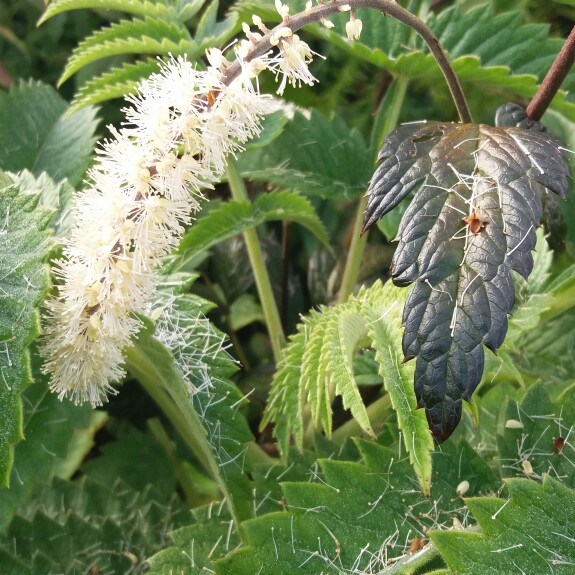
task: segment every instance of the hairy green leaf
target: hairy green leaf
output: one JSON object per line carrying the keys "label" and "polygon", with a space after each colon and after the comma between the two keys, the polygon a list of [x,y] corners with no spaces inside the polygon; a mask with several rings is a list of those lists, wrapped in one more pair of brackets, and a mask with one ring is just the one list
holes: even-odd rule
{"label": "hairy green leaf", "polygon": [[2,383],[0,394],[0,486],[8,485],[14,454],[14,444],[22,438],[22,408],[21,393],[33,381],[32,377],[28,347],[33,339],[39,335],[39,316],[38,309],[49,288],[49,273],[46,261],[53,246],[47,226],[52,216],[51,212],[39,206],[40,195],[19,188],[4,174],[0,174],[0,279],[0,369]]}
{"label": "hairy green leaf", "polygon": [[379,371],[398,417],[398,421],[411,462],[424,492],[428,494],[431,481],[431,464],[430,453],[433,449],[433,442],[426,424],[424,413],[416,411],[416,401],[412,386],[413,368],[400,363],[401,318],[400,311],[405,299],[405,291],[377,281],[371,288],[362,290],[345,304],[322,308],[317,312],[311,312],[303,321],[285,349],[285,355],[274,378],[262,427],[273,421],[277,422],[274,433],[278,439],[281,452],[286,455],[290,436],[293,432],[296,445],[302,448],[306,421],[310,422],[330,436],[332,423],[332,402],[335,395],[341,396],[345,408],[349,409],[360,427],[367,433],[373,433],[370,421],[360,393],[354,370],[354,356],[362,346],[370,345],[376,350],[375,358],[379,365]]}
{"label": "hairy green leaf", "polygon": [[522,573],[553,573],[557,575],[568,575],[573,572],[575,561],[575,493],[549,476],[545,476],[542,484],[526,479],[508,479],[506,483],[510,497],[505,500],[492,497],[467,499],[466,504],[482,528],[482,533],[454,531],[433,532],[430,536],[450,568],[449,573],[455,575],[516,575]]}
{"label": "hairy green leaf", "polygon": [[16,85],[9,93],[0,92],[0,167],[6,171],[17,172],[27,169],[38,178],[44,171],[56,182],[67,178],[72,186],[77,186],[81,181],[90,162],[95,142],[96,118],[96,108],[90,108],[68,115],[68,106],[65,100],[50,86],[33,81]]}
{"label": "hairy green leaf", "polygon": [[[356,197],[366,189],[371,172],[370,157],[365,143],[358,131],[349,129],[339,116],[335,115],[329,119],[312,110],[309,116],[297,112],[277,138],[264,148],[249,149],[239,157],[238,167],[243,177],[297,190],[307,195],[315,195],[328,198],[347,198]],[[286,150],[291,150],[288,157]],[[317,141],[320,133],[321,140]]]}
{"label": "hairy green leaf", "polygon": [[116,478],[106,485],[84,478],[74,482],[57,480],[37,490],[35,500],[21,510],[11,523],[4,536],[0,537],[0,569],[2,573],[11,573],[8,568],[12,561],[20,560],[23,568],[18,572],[32,575],[90,573],[95,566],[99,573],[142,573],[145,558],[162,548],[166,542],[168,532],[190,519],[181,501],[170,492],[166,495],[150,484],[137,491]]}
{"label": "hairy green leaf", "polygon": [[68,401],[60,401],[55,394],[51,393],[43,376],[37,376],[37,382],[25,390],[22,395],[24,407],[23,428],[25,439],[16,446],[14,453],[14,464],[11,472],[10,487],[0,488],[0,531],[4,531],[19,507],[25,506],[32,496],[37,485],[42,482],[48,482],[53,475],[59,458],[64,458],[75,433],[80,429],[87,428],[90,423],[91,409],[89,405],[77,406]]}
{"label": "hairy green leaf", "polygon": [[[127,351],[127,366],[149,390],[154,388],[144,383],[152,378],[172,399],[184,418],[183,429],[189,428],[192,435],[185,438],[202,463],[218,482],[225,495],[232,499],[230,503],[239,517],[249,517],[251,513],[246,496],[248,488],[245,455],[247,443],[254,440],[248,425],[240,410],[245,398],[229,378],[238,368],[225,350],[223,335],[215,329],[204,315],[211,305],[198,297],[180,293],[192,281],[189,275],[166,276],[152,314],[157,317],[155,337],[147,330],[140,333],[134,347]],[[206,439],[200,441],[198,435]]]}
{"label": "hairy green leaf", "polygon": [[[283,482],[282,489],[288,511],[271,513],[243,523],[244,545],[212,566],[219,575],[239,575],[293,573],[334,575],[347,572],[378,573],[389,567],[388,561],[408,557],[411,542],[418,537],[424,545],[428,528],[452,526],[454,516],[459,522],[468,525],[456,489],[462,479],[469,478],[470,493],[478,494],[497,487],[497,480],[475,452],[467,446],[450,447],[443,453],[435,453],[434,463],[443,481],[435,483],[429,499],[413,486],[414,477],[407,461],[377,443],[358,440],[357,444],[362,456],[362,462],[319,460],[320,482]],[[393,573],[414,573],[405,565]]]}
{"label": "hairy green leaf", "polygon": [[572,436],[575,425],[575,387],[572,386],[555,398],[550,397],[550,390],[547,385],[540,383],[530,388],[521,402],[509,401],[506,411],[506,420],[507,424],[498,437],[498,442],[501,470],[503,477],[525,476],[531,478],[540,478],[547,473],[570,487],[575,487],[575,469],[573,440]]}
{"label": "hairy green leaf", "polygon": [[[388,283],[382,288],[382,298],[372,298],[363,306],[367,311],[369,336],[376,351],[375,359],[379,365],[379,373],[383,377],[385,386],[397,415],[399,428],[402,432],[406,449],[410,456],[410,460],[425,495],[429,495],[431,483],[431,453],[434,448],[433,439],[429,431],[424,413],[416,410],[417,402],[413,388],[414,369],[411,364],[401,363],[401,349],[399,345],[401,338],[401,307],[405,302],[405,291],[395,287]],[[386,300],[392,303],[382,304]]]}
{"label": "hairy green leaf", "polygon": [[416,357],[415,388],[419,407],[425,407],[431,430],[438,442],[447,439],[461,418],[462,400],[469,400],[483,373],[484,345],[493,350],[499,349],[507,331],[507,315],[513,307],[514,291],[510,269],[528,277],[533,265],[532,251],[541,217],[541,197],[547,190],[564,197],[567,190],[567,169],[560,141],[537,125],[528,129],[515,127],[517,106],[510,105],[497,112],[500,122],[511,120],[513,126],[493,127],[482,125],[433,122],[400,126],[386,139],[379,156],[381,163],[371,181],[363,231],[407,196],[415,188],[419,189],[403,217],[398,233],[399,243],[391,265],[393,281],[402,287],[415,282],[405,306],[403,348],[406,360]]}
{"label": "hairy green leaf", "polygon": [[97,31],[80,43],[71,56],[59,80],[60,85],[79,70],[90,63],[103,58],[121,54],[147,54],[174,55],[187,54],[192,58],[202,53],[196,43],[192,40],[188,31],[183,25],[173,21],[165,21],[156,17],[147,16],[143,19],[121,20]]}
{"label": "hairy green leaf", "polygon": [[149,575],[166,575],[180,573],[192,574],[210,570],[212,562],[222,557],[238,546],[241,542],[232,519],[223,503],[213,503],[193,510],[193,523],[172,532],[170,536],[174,546],[159,552],[147,561],[150,567]]}
{"label": "hairy green leaf", "polygon": [[27,190],[31,193],[36,193],[40,195],[40,205],[53,211],[54,213],[50,226],[54,229],[57,236],[62,237],[66,236],[71,229],[72,223],[72,201],[75,190],[70,184],[68,180],[62,180],[56,183],[44,172],[37,179],[29,170],[24,170],[16,174],[11,175],[14,182],[22,188]]}
{"label": "hairy green leaf", "polygon": [[172,265],[172,269],[182,269],[190,259],[196,256],[201,252],[209,249],[218,243],[268,221],[292,221],[304,226],[309,230],[325,245],[329,245],[327,233],[322,223],[309,200],[296,193],[287,191],[273,191],[261,196],[254,202],[234,200],[223,203],[217,208],[211,210],[197,221],[182,239],[178,249],[178,254]]}

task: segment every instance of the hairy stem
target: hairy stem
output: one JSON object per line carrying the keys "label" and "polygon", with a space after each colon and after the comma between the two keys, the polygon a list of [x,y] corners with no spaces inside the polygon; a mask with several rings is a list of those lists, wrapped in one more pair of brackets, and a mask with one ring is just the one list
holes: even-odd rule
{"label": "hairy stem", "polygon": [[575,61],[575,27],[574,27],[545,77],[538,90],[526,109],[526,113],[529,118],[536,121],[540,120],[558,91]]}
{"label": "hairy stem", "polygon": [[139,344],[137,339],[133,346],[125,350],[126,366],[173,424],[192,451],[198,458],[202,465],[217,483],[221,493],[226,500],[232,516],[237,527],[242,519],[238,511],[233,497],[222,477],[219,467],[206,436],[206,431],[191,404],[188,390],[184,385],[181,378],[176,374],[167,382],[160,368]]}
{"label": "hairy stem", "polygon": [[[257,42],[244,59],[245,63],[264,55],[272,48],[271,40],[280,28],[288,27],[294,32],[306,25],[321,20],[338,13],[347,7],[352,9],[369,8],[378,10],[384,14],[394,18],[408,26],[418,33],[427,45],[441,70],[450,90],[452,98],[457,109],[461,122],[468,123],[472,122],[470,111],[459,81],[445,53],[438,40],[428,26],[416,16],[409,12],[393,0],[335,0],[322,4],[291,17],[283,22],[264,36]],[[242,62],[236,60],[227,68],[223,82],[228,85],[240,74]]]}
{"label": "hairy stem", "polygon": [[[275,360],[277,364],[281,358],[281,350],[285,340],[281,319],[264,259],[263,254],[256,230],[252,228],[243,233],[258,292],[263,310]],[[228,180],[233,199],[243,201],[249,201],[248,194],[242,179],[232,158],[228,159],[227,172]]]}
{"label": "hairy stem", "polygon": [[[406,78],[399,78],[391,84],[381,104],[374,125],[371,141],[374,154],[376,154],[383,140],[397,125],[400,111],[403,104],[408,82]],[[363,251],[367,240],[367,234],[360,235],[363,223],[364,215],[368,200],[367,196],[363,196],[358,206],[350,248],[347,256],[346,263],[337,301],[341,303],[345,302],[352,293],[358,278]]]}

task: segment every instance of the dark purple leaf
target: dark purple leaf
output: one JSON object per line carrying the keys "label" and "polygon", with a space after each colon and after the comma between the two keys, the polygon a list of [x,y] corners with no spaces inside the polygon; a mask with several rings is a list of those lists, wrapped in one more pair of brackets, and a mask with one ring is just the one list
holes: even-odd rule
{"label": "dark purple leaf", "polygon": [[494,351],[502,344],[507,331],[507,317],[514,303],[514,289],[510,269],[527,278],[533,266],[532,252],[536,241],[535,229],[541,224],[542,198],[549,191],[565,198],[568,173],[560,140],[545,131],[543,125],[527,120],[519,107],[507,104],[498,111],[497,119],[501,126],[431,122],[401,126],[389,135],[380,153],[381,162],[371,182],[363,232],[394,207],[414,188],[418,189],[400,224],[397,237],[398,244],[391,267],[393,282],[404,287],[415,282],[405,307],[403,349],[406,359],[416,358],[415,389],[419,406],[425,408],[431,430],[439,443],[449,437],[459,422],[463,400],[469,401],[482,376],[484,360],[484,345]]}

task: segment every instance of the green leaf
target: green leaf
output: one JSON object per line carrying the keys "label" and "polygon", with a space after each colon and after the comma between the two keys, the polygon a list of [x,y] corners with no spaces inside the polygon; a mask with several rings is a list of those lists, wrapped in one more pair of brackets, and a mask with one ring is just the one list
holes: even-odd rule
{"label": "green leaf", "polygon": [[33,339],[39,335],[39,317],[38,308],[49,288],[49,273],[46,261],[53,245],[46,227],[52,216],[49,211],[38,206],[40,196],[17,188],[5,174],[0,174],[0,279],[0,359],[0,370],[2,381],[0,396],[0,485],[7,486],[13,461],[14,451],[13,445],[22,438],[22,410],[21,393],[33,381],[32,377],[28,347]]}
{"label": "green leaf", "polygon": [[163,495],[149,485],[140,490],[135,490],[116,478],[105,486],[85,478],[74,482],[57,480],[37,490],[35,500],[21,510],[11,523],[5,535],[0,537],[0,571],[5,574],[11,562],[18,560],[28,569],[17,572],[38,575],[50,573],[89,573],[95,565],[101,573],[130,573],[143,572],[145,558],[163,548],[168,533],[188,520],[189,516],[182,503],[171,493]]}
{"label": "green leaf", "polygon": [[[328,198],[349,198],[356,197],[365,190],[372,172],[371,157],[362,136],[355,130],[350,130],[339,116],[335,115],[328,119],[313,109],[308,117],[298,111],[280,135],[264,148],[250,149],[239,157],[238,167],[243,177],[297,190],[307,195],[315,195]],[[321,141],[317,140],[321,133]]]}
{"label": "green leaf", "polygon": [[40,205],[53,211],[54,215],[50,225],[54,230],[58,237],[64,237],[68,235],[72,228],[72,201],[75,190],[70,184],[68,180],[62,180],[56,183],[44,172],[37,179],[29,170],[24,170],[12,176],[14,182],[31,193],[36,193],[40,194]]}
{"label": "green leaf", "polygon": [[[239,545],[241,541],[233,524],[233,520],[222,503],[213,503],[193,510],[193,520],[192,524],[172,532],[169,537],[173,540],[174,546],[159,552],[147,561],[150,567],[149,575],[166,575],[180,573],[191,574],[209,570],[212,562],[222,557]],[[193,549],[193,556],[188,553],[188,549]]]}
{"label": "green leaf", "polygon": [[293,221],[302,225],[312,232],[325,246],[329,245],[327,233],[309,200],[296,193],[287,191],[273,191],[259,197],[254,203],[236,200],[222,203],[219,208],[213,209],[195,223],[182,239],[178,249],[179,255],[173,260],[172,269],[183,269],[188,261],[196,256],[201,252],[209,249],[218,243],[268,221]]}
{"label": "green leaf", "polygon": [[133,93],[138,82],[151,75],[159,71],[159,61],[155,58],[151,58],[135,63],[125,63],[121,66],[112,68],[111,70],[91,79],[82,86],[76,94],[71,104],[70,110],[75,112],[85,107],[113,98],[121,98],[128,94]]}
{"label": "green leaf", "polygon": [[40,19],[38,25],[42,24],[49,19],[56,15],[70,10],[87,9],[115,10],[141,16],[147,16],[168,17],[173,13],[173,9],[165,3],[161,2],[151,2],[147,0],[53,0],[48,5],[46,11]]}
{"label": "green leaf", "polygon": [[467,499],[466,504],[482,528],[482,534],[456,531],[431,532],[431,537],[450,569],[449,573],[455,575],[516,575],[520,573],[553,573],[557,575],[567,575],[572,573],[575,562],[575,496],[574,492],[549,476],[545,476],[542,484],[526,479],[508,479],[506,483],[510,496],[507,500],[490,497]]}
{"label": "green leaf", "polygon": [[143,491],[148,485],[159,493],[173,493],[176,485],[176,480],[173,469],[168,456],[159,444],[149,435],[135,429],[130,428],[118,433],[116,439],[100,447],[98,456],[89,460],[82,467],[82,472],[91,479],[103,485],[113,485],[116,480],[120,479],[136,491]]}
{"label": "green leaf", "polygon": [[89,405],[77,406],[69,401],[60,401],[55,394],[50,392],[44,377],[39,376],[37,382],[25,390],[22,395],[24,407],[23,428],[25,439],[16,446],[14,452],[14,463],[11,474],[10,487],[0,487],[0,531],[4,531],[12,519],[18,508],[27,505],[37,485],[41,482],[48,482],[52,477],[59,459],[64,458],[75,433],[89,425],[92,411]]}
{"label": "green leaf", "polygon": [[230,325],[233,330],[236,331],[256,321],[265,322],[265,318],[261,306],[257,301],[254,295],[245,293],[231,303],[229,313]]}
{"label": "green leaf", "polygon": [[406,297],[404,290],[376,282],[371,288],[363,289],[346,303],[311,312],[298,327],[298,333],[291,337],[273,380],[266,410],[261,424],[262,428],[273,421],[277,424],[273,432],[278,439],[281,453],[286,456],[290,435],[294,435],[296,447],[302,448],[306,424],[312,423],[330,437],[332,422],[332,403],[334,395],[341,396],[344,408],[348,408],[363,431],[374,433],[359,391],[359,385],[354,372],[354,361],[357,350],[369,344],[375,349],[375,359],[394,408],[398,416],[398,421],[410,459],[425,493],[429,493],[431,478],[431,454],[433,443],[423,411],[416,411],[416,401],[413,389],[413,367],[400,364],[401,344],[401,309]]}
{"label": "green leaf", "polygon": [[[451,63],[464,88],[502,91],[528,99],[534,95],[541,80],[561,48],[563,41],[559,38],[549,36],[549,26],[545,24],[522,24],[524,17],[521,12],[507,12],[495,15],[490,3],[465,12],[457,5],[435,14],[430,14],[427,23],[438,38],[439,42],[449,55]],[[395,75],[430,82],[443,81],[439,68],[422,40],[418,39],[415,47],[410,46],[405,40],[398,45],[392,34],[389,40],[380,31],[384,18],[375,10],[359,11],[363,26],[360,40],[352,43],[347,41],[344,27],[346,19],[335,19],[336,26],[332,30],[316,27],[314,32],[354,56],[386,70]],[[566,100],[566,94],[575,91],[575,72],[571,71],[561,90],[554,100],[551,106],[571,118],[575,118],[575,109],[571,93]]]}
{"label": "green leaf", "polygon": [[431,484],[431,453],[434,449],[433,439],[429,430],[424,412],[417,409],[417,402],[413,386],[414,367],[410,364],[402,363],[401,338],[401,307],[405,303],[406,291],[395,287],[389,282],[382,287],[379,297],[373,296],[363,304],[368,321],[369,336],[376,351],[375,358],[379,365],[379,373],[384,379],[385,388],[390,398],[398,419],[398,426],[402,433],[406,449],[410,456],[410,460],[424,494],[429,495]]}
{"label": "green leaf", "polygon": [[[156,327],[157,340],[149,330],[140,333],[133,348],[127,349],[127,366],[162,407],[169,409],[185,439],[205,467],[213,476],[234,511],[235,520],[251,516],[247,494],[249,490],[246,476],[247,464],[245,457],[247,445],[253,438],[249,426],[239,410],[245,398],[229,378],[238,369],[224,349],[224,338],[203,315],[207,308],[205,300],[189,295],[178,293],[178,284],[189,275],[167,276],[158,296],[155,313],[159,317]],[[165,402],[165,393],[172,399]]]}
{"label": "green leaf", "polygon": [[67,178],[72,186],[77,186],[81,181],[90,162],[96,139],[94,135],[97,125],[95,108],[90,108],[68,115],[68,107],[64,99],[50,86],[33,81],[17,85],[8,93],[0,93],[0,166],[3,170],[15,172],[27,169],[38,178],[44,171],[56,182]]}
{"label": "green leaf", "polygon": [[[434,462],[443,480],[433,487],[429,499],[413,486],[414,476],[407,460],[373,442],[359,440],[357,444],[362,456],[362,462],[337,461],[324,459],[318,461],[321,474],[317,482],[283,482],[282,489],[288,511],[271,513],[242,524],[245,545],[212,565],[218,575],[274,575],[286,573],[337,575],[350,572],[365,573],[383,573],[389,566],[388,559],[408,558],[411,541],[416,538],[427,539],[427,529],[451,526],[454,518],[467,526],[467,520],[456,490],[462,479],[469,476],[474,495],[480,493],[485,485],[490,490],[498,485],[488,468],[476,453],[467,446],[448,448],[445,453],[435,453]],[[407,569],[399,569],[393,573],[413,573]]]}
{"label": "green leaf", "polygon": [[396,206],[416,187],[417,192],[404,215],[398,233],[399,242],[391,266],[392,280],[401,287],[414,283],[405,307],[403,349],[406,360],[416,358],[415,389],[419,407],[424,407],[433,436],[441,442],[451,434],[460,420],[463,400],[469,401],[482,376],[484,361],[484,345],[495,352],[501,345],[507,332],[507,316],[513,307],[514,291],[510,269],[528,278],[533,266],[532,250],[536,243],[535,229],[539,226],[542,212],[541,197],[549,191],[565,197],[568,171],[560,141],[539,124],[527,128],[517,127],[525,118],[525,112],[516,104],[501,106],[496,115],[498,126],[433,122],[401,126],[387,137],[379,156],[381,163],[371,180],[363,231]]}
{"label": "green leaf", "polygon": [[[542,382],[530,388],[521,402],[509,401],[506,412],[506,422],[516,422],[513,426],[508,423],[498,438],[498,444],[502,475],[506,477],[523,476],[531,478],[540,478],[546,474],[560,480],[569,487],[575,487],[575,463],[573,459],[573,445],[572,430],[575,426],[575,387],[571,386],[557,398],[551,398],[549,387]],[[565,442],[559,447],[555,442],[559,437]]]}
{"label": "green leaf", "polygon": [[175,55],[186,54],[193,58],[201,53],[197,44],[192,40],[188,31],[184,26],[173,21],[166,21],[156,17],[149,16],[143,19],[121,20],[97,31],[79,44],[70,58],[59,80],[60,85],[82,68],[91,63],[100,59],[122,54],[148,54]]}

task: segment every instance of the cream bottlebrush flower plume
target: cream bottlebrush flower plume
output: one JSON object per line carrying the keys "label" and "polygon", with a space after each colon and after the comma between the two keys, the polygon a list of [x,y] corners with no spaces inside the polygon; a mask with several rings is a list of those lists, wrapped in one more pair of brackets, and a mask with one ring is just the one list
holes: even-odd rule
{"label": "cream bottlebrush flower plume", "polygon": [[198,71],[184,58],[173,59],[161,65],[161,70],[139,85],[137,95],[126,98],[131,105],[125,110],[126,122],[120,131],[111,128],[112,138],[99,147],[95,167],[88,173],[87,188],[77,196],[74,211],[75,224],[71,236],[63,241],[63,258],[55,262],[55,274],[61,281],[58,297],[48,301],[45,317],[45,335],[41,350],[45,359],[44,371],[51,374],[51,389],[61,397],[69,396],[77,403],[88,401],[99,406],[114,389],[111,384],[124,376],[122,351],[141,327],[133,313],[145,310],[158,282],[155,267],[177,244],[193,213],[199,209],[198,198],[221,174],[225,167],[225,155],[239,151],[247,140],[260,132],[260,117],[274,107],[252,87],[247,69],[227,87],[221,80],[221,70],[211,67],[206,71]]}

